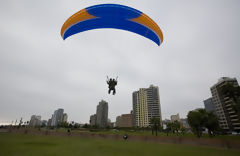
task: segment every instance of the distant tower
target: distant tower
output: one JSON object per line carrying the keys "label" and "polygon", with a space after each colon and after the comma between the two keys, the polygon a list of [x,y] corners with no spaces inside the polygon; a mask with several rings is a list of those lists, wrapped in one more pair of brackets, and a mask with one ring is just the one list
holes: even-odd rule
{"label": "distant tower", "polygon": [[41,116],[37,115],[32,115],[29,123],[29,126],[35,127],[36,126],[41,126]]}
{"label": "distant tower", "polygon": [[107,127],[108,125],[108,103],[106,101],[102,100],[101,102],[100,100],[98,107],[97,105],[96,120],[96,124],[100,127]]}
{"label": "distant tower", "polygon": [[170,119],[171,117],[171,122],[177,121],[180,122],[180,117],[178,112],[176,115],[171,115],[171,116]]}
{"label": "distant tower", "polygon": [[148,114],[149,124],[151,120],[154,117],[159,118],[161,123],[162,123],[161,109],[160,104],[159,90],[157,86],[150,85],[150,87],[148,88],[146,88],[147,94],[147,100],[148,110]]}
{"label": "distant tower", "polygon": [[221,77],[218,82],[211,87],[211,91],[213,99],[213,102],[215,106],[217,117],[218,115],[219,123],[220,127],[225,130],[228,131],[228,130],[233,131],[239,131],[240,129],[240,123],[238,114],[234,111],[232,107],[233,103],[233,100],[229,97],[225,95],[223,95],[221,91],[222,87],[228,84],[232,84],[235,87],[239,87],[237,80],[235,78]]}
{"label": "distant tower", "polygon": [[63,115],[62,122],[67,122],[68,116],[65,112]]}
{"label": "distant tower", "polygon": [[96,124],[97,115],[95,114],[93,115],[91,115],[90,118],[90,124],[91,126],[95,126]]}
{"label": "distant tower", "polygon": [[56,126],[61,122],[62,122],[63,119],[63,115],[64,109],[57,109],[59,110],[55,110],[53,116],[52,117],[52,121],[51,126]]}
{"label": "distant tower", "polygon": [[141,127],[148,127],[149,125],[148,113],[147,98],[147,94],[145,90],[146,89],[140,88],[142,89],[138,89],[140,90],[138,91],[133,92],[133,108],[134,122],[134,126]]}
{"label": "distant tower", "polygon": [[213,103],[213,98],[211,97],[205,100],[204,101],[204,106],[206,111],[208,112],[212,112],[216,113],[214,102]]}
{"label": "distant tower", "polygon": [[157,86],[154,86],[152,85],[148,88],[140,88],[139,91],[137,91],[133,92],[132,96],[133,108],[133,122],[134,126],[143,127],[148,127],[152,118],[155,117],[159,118],[161,123],[162,123],[161,110],[160,103],[159,90]]}

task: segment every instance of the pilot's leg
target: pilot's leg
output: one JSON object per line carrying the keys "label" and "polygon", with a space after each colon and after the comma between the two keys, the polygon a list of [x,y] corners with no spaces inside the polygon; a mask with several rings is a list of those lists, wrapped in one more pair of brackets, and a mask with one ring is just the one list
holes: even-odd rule
{"label": "pilot's leg", "polygon": [[115,95],[116,91],[114,87],[113,91],[113,95]]}

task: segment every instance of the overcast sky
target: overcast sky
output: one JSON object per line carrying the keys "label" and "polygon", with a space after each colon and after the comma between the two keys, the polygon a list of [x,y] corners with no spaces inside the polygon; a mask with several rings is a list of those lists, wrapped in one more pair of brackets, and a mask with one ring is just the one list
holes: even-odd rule
{"label": "overcast sky", "polygon": [[[162,119],[170,118],[170,115],[179,113],[181,118],[186,117],[188,111],[204,106],[202,101],[211,96],[210,87],[217,82],[220,77],[235,77],[240,81],[240,46],[239,42],[240,30],[240,1],[236,0],[180,0],[163,1],[157,0],[68,0],[63,1],[57,0],[34,1],[30,0],[0,0],[0,7],[0,123],[10,123],[22,117],[24,121],[30,120],[31,115],[41,115],[46,120],[50,118],[55,109],[62,108],[68,115],[70,121],[85,123],[89,121],[90,115],[95,113],[98,102],[103,99],[109,103],[109,117],[113,122],[118,115],[129,113],[132,109],[132,92],[142,88],[147,88],[151,84],[159,86]],[[153,42],[139,35],[126,31],[110,29],[101,29],[88,31],[72,36],[65,41],[61,39],[60,31],[63,24],[71,15],[88,6],[104,3],[116,3],[136,8],[151,17],[162,29],[164,37],[164,43],[159,47]],[[119,76],[119,82],[117,88],[117,94],[113,96],[107,94],[106,75],[113,77]]]}

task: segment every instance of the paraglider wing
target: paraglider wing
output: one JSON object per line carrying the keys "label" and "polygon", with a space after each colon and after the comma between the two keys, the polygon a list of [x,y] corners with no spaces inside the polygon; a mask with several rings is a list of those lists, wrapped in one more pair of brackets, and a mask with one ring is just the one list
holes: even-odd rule
{"label": "paraglider wing", "polygon": [[136,33],[145,37],[153,41],[159,45],[163,42],[163,35],[161,30],[157,24],[149,17],[145,14],[133,8],[126,6],[115,4],[100,4],[102,5],[97,5],[86,8],[81,10],[73,15],[69,18],[67,20],[63,25],[61,31],[61,35],[64,40],[74,34],[92,29],[107,28],[121,29]]}

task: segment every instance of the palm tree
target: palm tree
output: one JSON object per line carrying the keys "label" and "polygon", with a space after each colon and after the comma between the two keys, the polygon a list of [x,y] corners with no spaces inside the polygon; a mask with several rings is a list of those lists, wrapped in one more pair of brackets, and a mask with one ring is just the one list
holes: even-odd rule
{"label": "palm tree", "polygon": [[155,129],[155,134],[157,137],[157,131],[159,130],[160,124],[160,119],[156,117],[153,117],[151,120],[150,124],[151,122],[152,134],[153,136],[153,132]]}
{"label": "palm tree", "polygon": [[167,130],[167,137],[169,133],[169,132],[173,132],[173,125],[170,121],[168,124],[167,122],[166,132]]}
{"label": "palm tree", "polygon": [[180,129],[180,122],[176,120],[172,123],[174,133],[176,130],[177,134],[177,136]]}
{"label": "palm tree", "polygon": [[186,128],[181,124],[180,130],[182,135],[184,135],[186,132]]}

